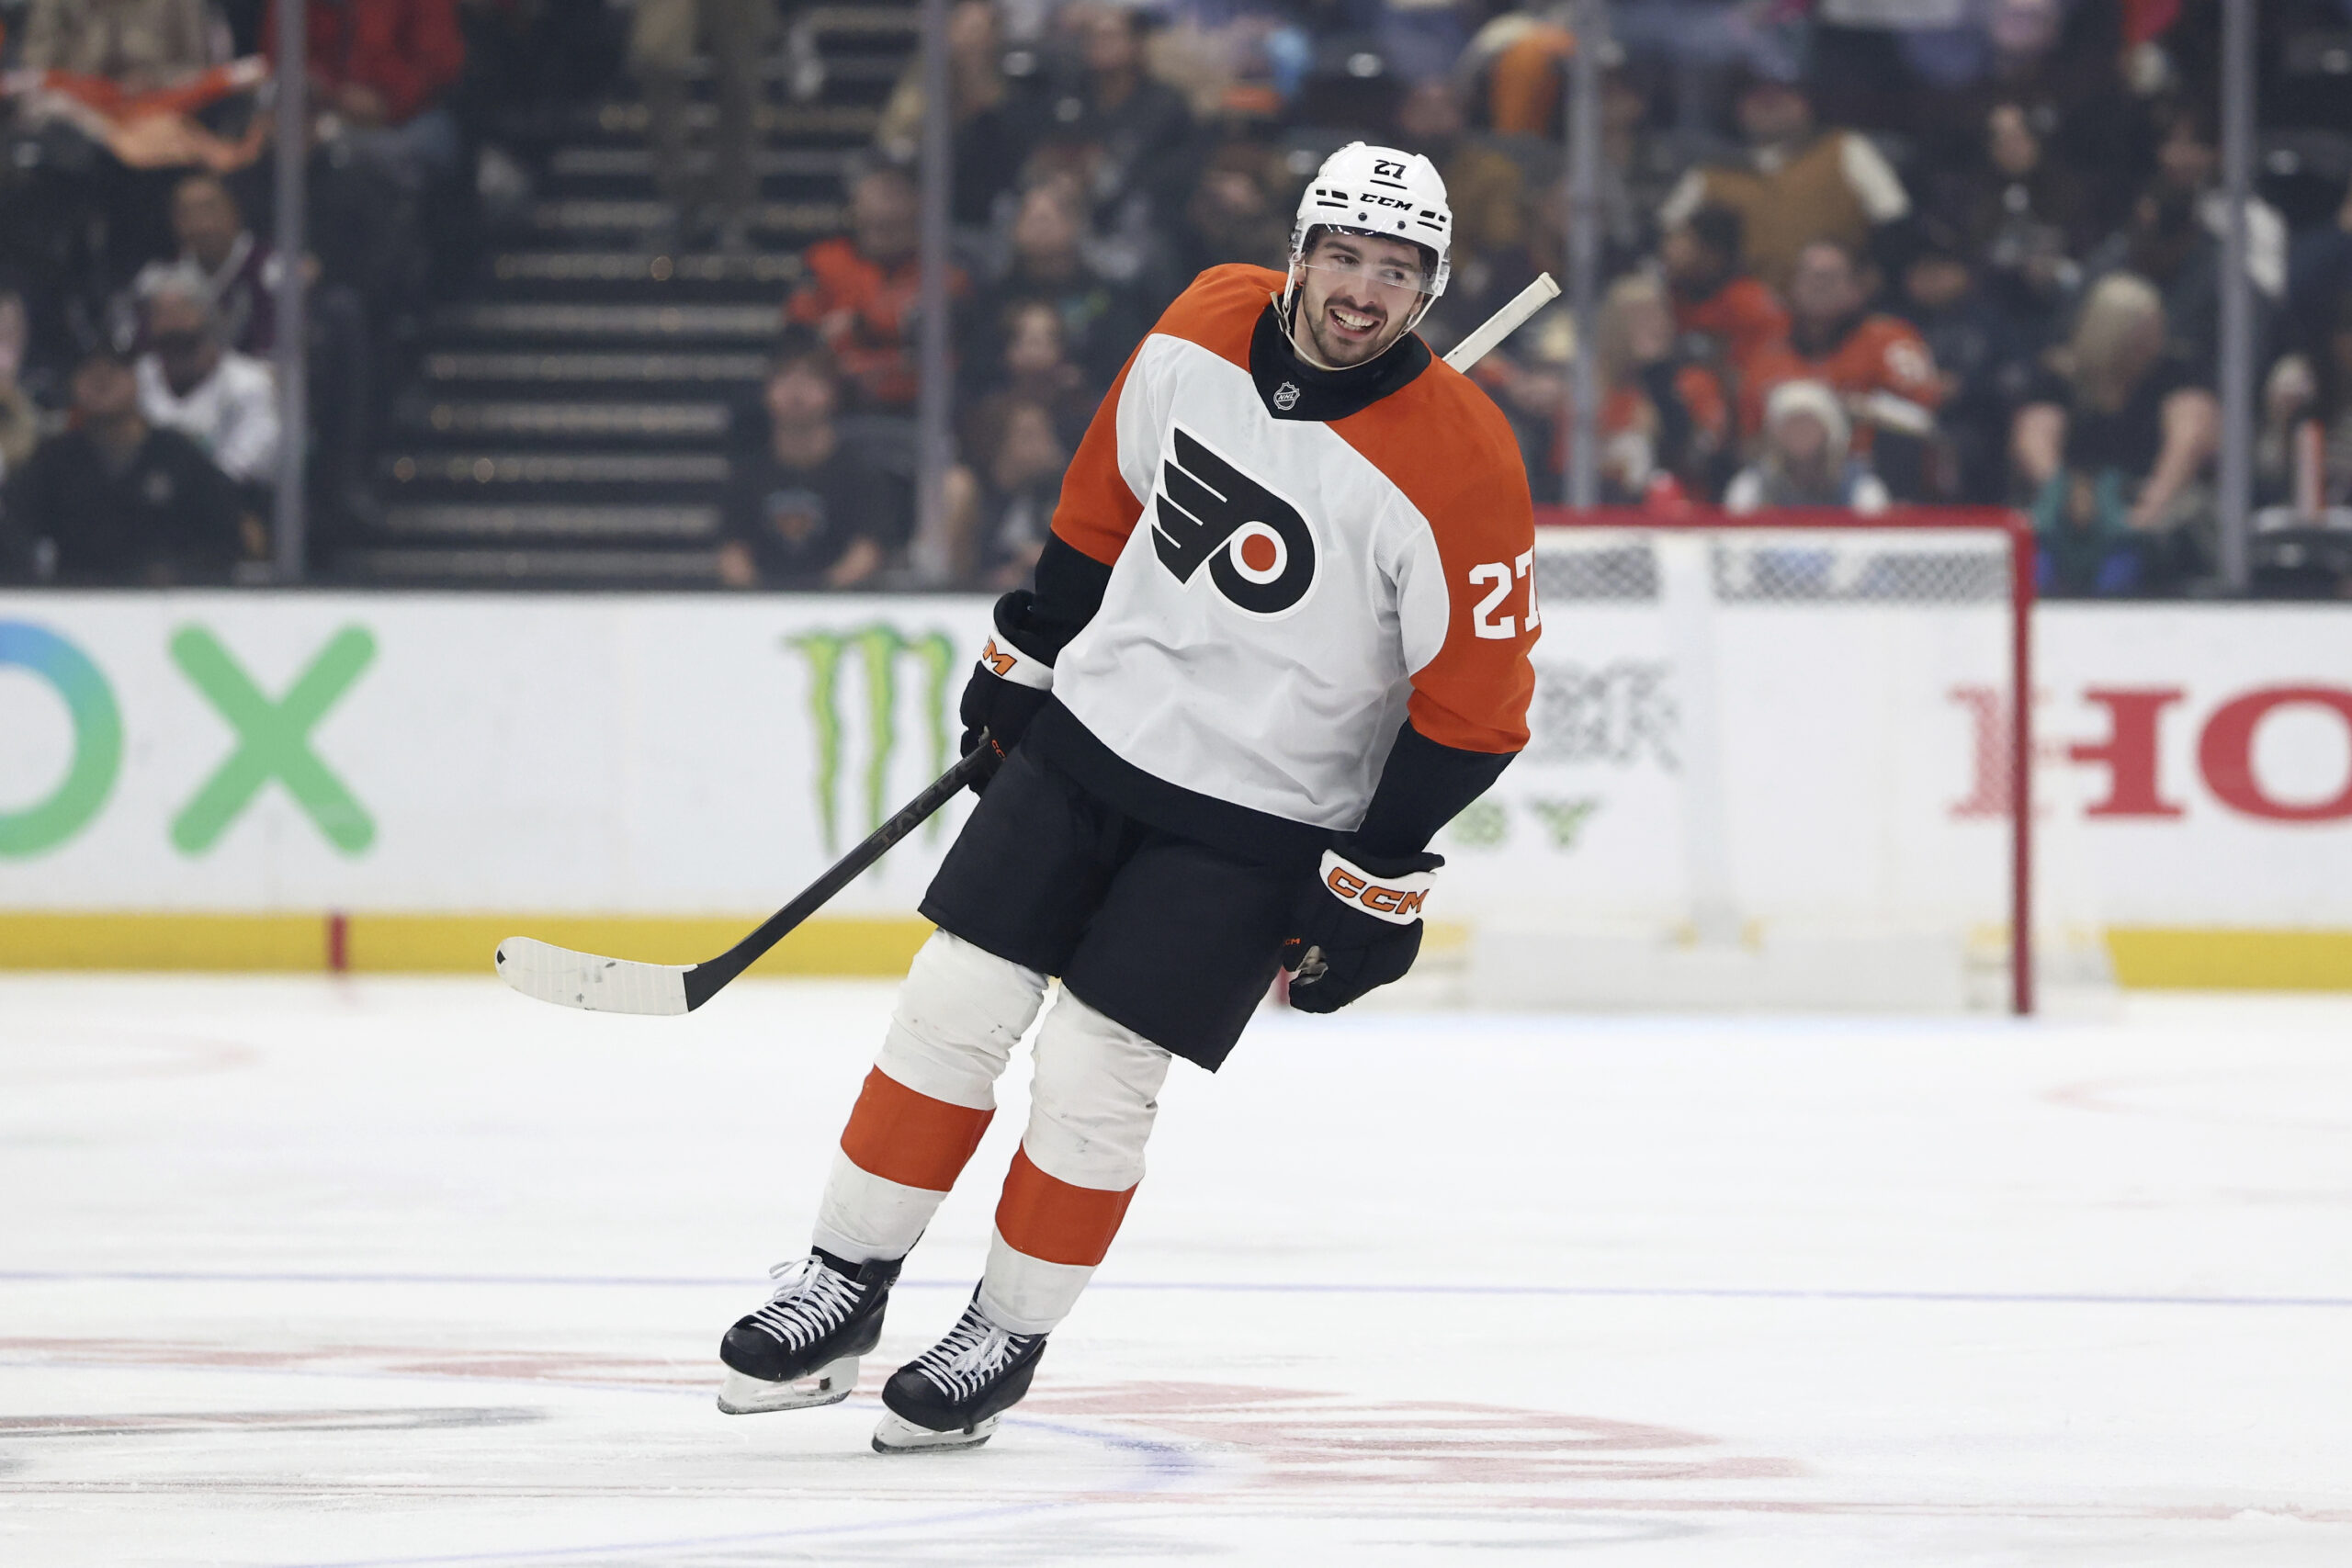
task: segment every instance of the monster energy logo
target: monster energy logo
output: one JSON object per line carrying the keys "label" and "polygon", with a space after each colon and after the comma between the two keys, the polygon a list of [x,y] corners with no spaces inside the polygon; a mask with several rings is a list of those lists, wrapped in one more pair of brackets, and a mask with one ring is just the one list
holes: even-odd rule
{"label": "monster energy logo", "polygon": [[[808,632],[785,637],[784,646],[805,659],[809,675],[809,700],[817,743],[814,785],[828,852],[841,852],[841,798],[845,752],[842,692],[846,668],[854,663],[862,671],[866,710],[867,749],[862,784],[865,834],[879,827],[888,814],[890,769],[899,743],[899,675],[903,657],[910,657],[923,676],[922,720],[930,745],[930,771],[943,772],[948,763],[947,681],[957,661],[954,643],[945,633],[933,631],[910,637],[894,626],[876,624],[849,632]],[[934,837],[942,829],[941,818],[933,816],[925,831]]]}

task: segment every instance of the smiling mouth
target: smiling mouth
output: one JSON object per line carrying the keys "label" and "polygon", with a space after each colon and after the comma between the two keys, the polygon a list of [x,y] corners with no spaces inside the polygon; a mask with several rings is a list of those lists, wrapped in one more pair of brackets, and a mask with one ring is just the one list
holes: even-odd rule
{"label": "smiling mouth", "polygon": [[1368,337],[1377,331],[1382,323],[1381,318],[1358,311],[1333,303],[1326,309],[1329,320],[1347,336],[1353,338]]}

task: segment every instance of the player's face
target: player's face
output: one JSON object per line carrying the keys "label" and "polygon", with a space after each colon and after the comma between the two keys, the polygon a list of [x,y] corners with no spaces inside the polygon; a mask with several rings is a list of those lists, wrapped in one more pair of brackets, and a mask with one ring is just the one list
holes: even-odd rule
{"label": "player's face", "polygon": [[1406,329],[1429,283],[1419,248],[1408,243],[1349,235],[1321,236],[1303,267],[1294,321],[1294,336],[1322,363],[1342,368],[1368,361],[1392,345]]}

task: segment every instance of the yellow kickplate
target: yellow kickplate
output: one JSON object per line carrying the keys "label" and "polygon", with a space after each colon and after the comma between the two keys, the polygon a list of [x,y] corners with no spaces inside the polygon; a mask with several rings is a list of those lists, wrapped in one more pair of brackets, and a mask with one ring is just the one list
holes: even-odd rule
{"label": "yellow kickplate", "polygon": [[329,967],[327,922],[318,914],[130,914],[102,912],[0,912],[0,967],[21,969],[318,971]]}
{"label": "yellow kickplate", "polygon": [[[491,973],[495,943],[507,935],[526,935],[577,950],[650,962],[685,964],[714,956],[754,927],[761,916],[676,917],[501,914],[354,914],[340,918],[324,914],[68,912],[0,912],[0,969],[200,970],[268,972]],[[2105,932],[2119,983],[2132,988],[2352,990],[2352,931],[2118,927]],[[752,967],[751,974],[899,976],[933,928],[919,919],[841,918],[812,919]],[[1464,932],[1451,927],[1432,932],[1432,957],[1460,946]]]}
{"label": "yellow kickplate", "polygon": [[[0,912],[0,968],[320,972],[340,967],[357,972],[492,974],[492,953],[502,937],[523,934],[577,950],[650,962],[686,964],[716,956],[755,927],[762,917],[595,917],[517,914],[310,914]],[[933,928],[922,919],[833,918],[814,919],[790,935],[749,971],[753,975],[899,976]]]}
{"label": "yellow kickplate", "polygon": [[2202,929],[2109,927],[2106,936],[2119,984],[2131,988],[2201,989],[2325,990],[2352,989],[2352,931],[2316,930]]}

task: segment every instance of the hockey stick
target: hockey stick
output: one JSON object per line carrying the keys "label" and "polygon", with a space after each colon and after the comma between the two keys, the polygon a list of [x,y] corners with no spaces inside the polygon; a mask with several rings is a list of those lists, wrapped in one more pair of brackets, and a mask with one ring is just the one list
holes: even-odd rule
{"label": "hockey stick", "polygon": [[[980,765],[977,750],[962,759],[801,893],[727,952],[704,963],[688,965],[659,964],[582,953],[526,937],[510,937],[500,943],[494,955],[498,972],[511,987],[536,999],[584,1010],[660,1016],[679,1015],[696,1009],[741,973],[930,817],[975,776]],[[1466,370],[1561,291],[1545,272],[1444,356],[1453,369]]]}
{"label": "hockey stick", "polygon": [[1540,309],[1560,295],[1561,289],[1549,273],[1545,271],[1445,355],[1445,362],[1455,370],[1466,372]]}
{"label": "hockey stick", "polygon": [[960,760],[792,900],[724,953],[704,963],[684,966],[652,964],[582,953],[526,937],[511,937],[500,942],[494,957],[499,973],[511,987],[536,999],[584,1010],[647,1015],[679,1015],[697,1009],[933,815],[981,772],[983,752],[977,749]]}

